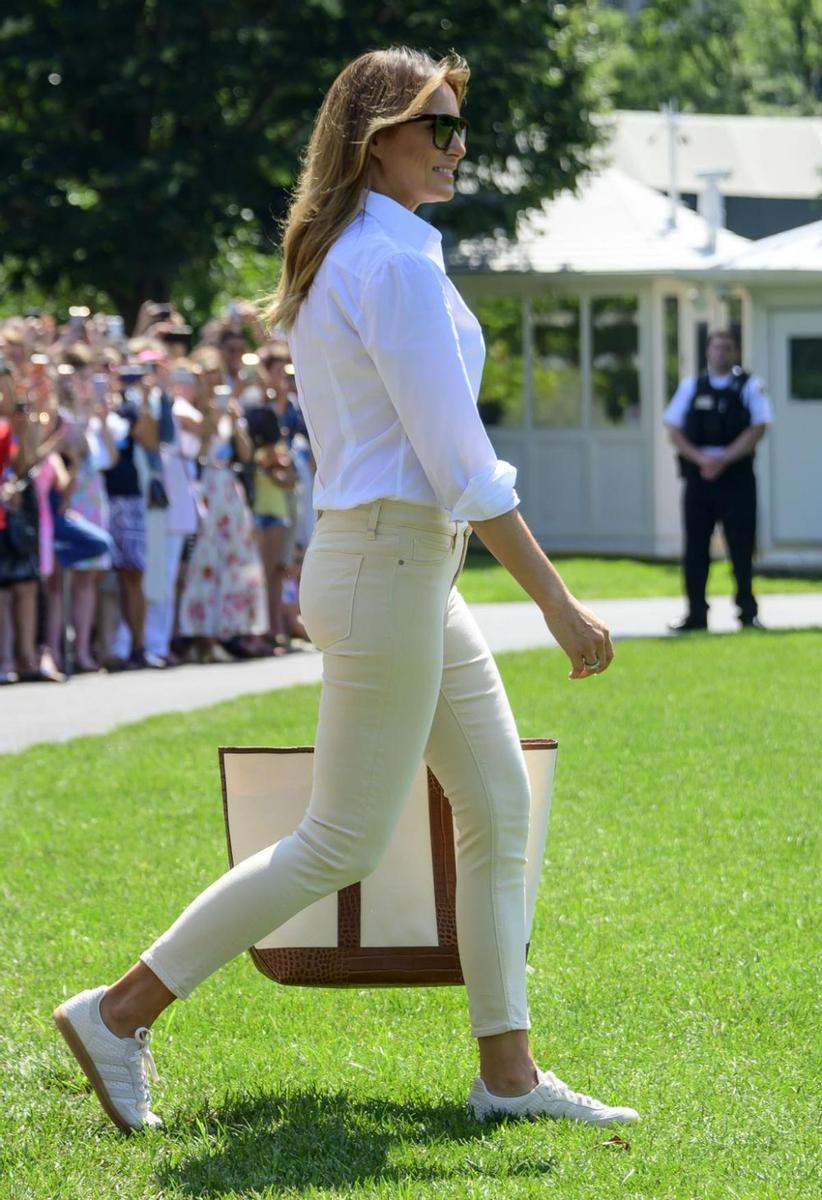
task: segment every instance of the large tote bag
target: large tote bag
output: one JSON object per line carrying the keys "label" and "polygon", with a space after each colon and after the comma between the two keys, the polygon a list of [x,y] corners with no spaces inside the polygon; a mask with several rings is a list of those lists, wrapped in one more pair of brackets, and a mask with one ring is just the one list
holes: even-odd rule
{"label": "large tote bag", "polygon": [[[434,774],[421,764],[393,837],[378,868],[363,880],[315,902],[251,948],[252,960],[265,975],[282,984],[345,987],[462,984],[456,932],[454,831],[450,805]],[[219,750],[229,860],[232,866],[294,831],[307,809],[312,785],[313,747],[259,748],[232,747]],[[531,803],[526,875],[527,934],[530,938],[547,833],[557,745],[551,738],[522,740],[531,788]]]}

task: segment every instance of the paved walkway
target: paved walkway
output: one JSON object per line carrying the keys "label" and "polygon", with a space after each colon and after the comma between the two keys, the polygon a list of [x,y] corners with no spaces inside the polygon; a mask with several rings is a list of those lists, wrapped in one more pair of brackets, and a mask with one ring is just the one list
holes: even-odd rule
{"label": "paved walkway", "polygon": [[[144,671],[120,674],[76,677],[68,685],[26,684],[0,689],[0,753],[11,753],[36,743],[66,740],[84,734],[100,733],[163,712],[192,710],[243,695],[319,681],[322,657],[316,652],[303,652],[280,659],[269,659],[223,665],[182,667],[163,673]],[[537,608],[529,603],[473,605],[474,612],[494,652],[555,645]],[[607,623],[615,639],[669,636],[666,625],[682,617],[682,599],[674,598],[588,601],[590,607]],[[769,629],[822,628],[822,591],[760,597],[760,616]],[[712,632],[729,632],[738,628],[730,599],[718,598],[711,601],[710,623]]]}

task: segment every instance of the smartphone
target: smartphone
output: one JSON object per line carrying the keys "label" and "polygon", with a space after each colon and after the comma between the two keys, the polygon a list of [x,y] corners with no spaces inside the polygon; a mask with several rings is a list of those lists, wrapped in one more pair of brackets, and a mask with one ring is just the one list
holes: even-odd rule
{"label": "smartphone", "polygon": [[193,332],[191,326],[186,325],[172,326],[160,335],[163,341],[178,343],[189,343]]}
{"label": "smartphone", "polygon": [[70,327],[75,331],[79,332],[83,330],[86,321],[90,314],[89,308],[85,306],[73,306],[69,308]]}
{"label": "smartphone", "polygon": [[36,376],[38,382],[42,380],[48,369],[51,364],[51,360],[48,355],[40,353],[31,354],[30,363],[32,374]]}
{"label": "smartphone", "polygon": [[125,385],[132,385],[141,382],[145,373],[141,364],[126,364],[119,367],[117,373],[119,382]]}
{"label": "smartphone", "polygon": [[96,373],[93,378],[94,390],[95,398],[100,401],[106,398],[108,387],[108,376],[103,373]]}
{"label": "smartphone", "polygon": [[111,341],[121,341],[124,335],[124,321],[122,316],[118,315],[112,315],[107,318],[107,338]]}
{"label": "smartphone", "polygon": [[224,412],[227,410],[228,404],[232,396],[232,388],[227,385],[219,385],[214,388],[213,393],[218,410]]}
{"label": "smartphone", "polygon": [[243,353],[241,361],[242,365],[240,371],[240,377],[245,382],[249,382],[254,381],[257,377],[257,371],[260,361],[259,355],[253,352]]}

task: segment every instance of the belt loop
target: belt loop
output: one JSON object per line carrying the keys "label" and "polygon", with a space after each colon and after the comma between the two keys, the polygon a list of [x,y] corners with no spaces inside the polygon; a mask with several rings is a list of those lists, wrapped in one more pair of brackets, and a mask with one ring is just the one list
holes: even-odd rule
{"label": "belt loop", "polygon": [[367,540],[376,540],[376,535],[377,525],[383,501],[379,499],[373,502],[369,511],[369,516],[367,528]]}

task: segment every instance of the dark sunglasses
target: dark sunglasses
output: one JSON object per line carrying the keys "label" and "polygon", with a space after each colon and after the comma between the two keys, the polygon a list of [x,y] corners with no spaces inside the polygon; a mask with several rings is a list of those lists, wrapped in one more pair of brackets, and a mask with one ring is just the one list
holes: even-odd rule
{"label": "dark sunglasses", "polygon": [[469,123],[464,117],[447,114],[423,114],[400,123],[403,124],[416,123],[424,121],[432,121],[432,127],[433,141],[436,148],[442,151],[447,151],[455,133],[465,146]]}

